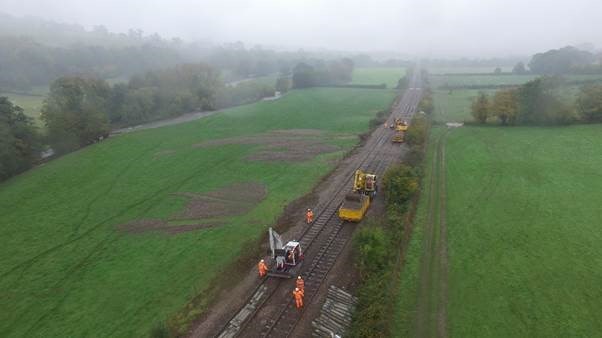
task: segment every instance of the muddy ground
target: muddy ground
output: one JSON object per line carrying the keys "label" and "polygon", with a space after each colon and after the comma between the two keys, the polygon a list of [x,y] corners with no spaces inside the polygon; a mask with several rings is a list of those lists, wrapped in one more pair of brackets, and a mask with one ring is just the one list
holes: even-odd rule
{"label": "muddy ground", "polygon": [[167,219],[141,219],[118,225],[119,230],[136,234],[152,231],[158,231],[170,234],[176,234],[184,232],[220,226],[224,224],[224,220],[228,217],[245,214],[267,197],[267,189],[264,185],[253,182],[246,182],[232,185],[202,194],[197,193],[183,192],[171,194],[175,198],[182,198],[186,199],[185,209],[174,214]]}
{"label": "muddy ground", "polygon": [[291,129],[287,130],[276,130],[261,134],[214,140],[203,142],[192,146],[202,148],[233,144],[247,144],[256,145],[259,149],[251,154],[245,159],[253,161],[276,161],[299,162],[309,160],[320,154],[335,152],[341,149],[334,145],[329,143],[334,137],[316,129]]}

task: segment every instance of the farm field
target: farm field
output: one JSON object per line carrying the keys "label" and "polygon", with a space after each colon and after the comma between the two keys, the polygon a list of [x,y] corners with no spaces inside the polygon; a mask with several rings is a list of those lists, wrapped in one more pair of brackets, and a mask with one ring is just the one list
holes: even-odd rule
{"label": "farm field", "polygon": [[487,74],[483,75],[430,75],[430,82],[434,88],[446,87],[447,88],[482,86],[499,86],[520,85],[536,78],[536,75],[502,75]]}
{"label": "farm field", "polygon": [[355,68],[353,74],[352,84],[362,84],[375,85],[386,84],[388,88],[394,88],[397,86],[399,79],[405,75],[405,68],[367,68]]}
{"label": "farm field", "polygon": [[[0,237],[2,241],[0,248],[0,287],[5,293],[0,299],[0,336],[85,336],[100,332],[108,336],[144,336],[159,323],[170,320],[194,297],[200,295],[205,303],[211,300],[207,290],[211,282],[272,224],[289,202],[310,191],[315,183],[335,165],[335,160],[339,159],[359,141],[357,135],[368,130],[368,122],[379,111],[388,108],[397,92],[390,90],[376,90],[323,88],[293,91],[279,100],[237,107],[194,122],[122,135],[65,156],[16,177],[0,185]],[[202,310],[202,304],[186,313],[191,319]]]}
{"label": "farm field", "polygon": [[602,164],[602,125],[591,125],[560,128],[462,128],[452,131],[447,140],[447,219],[449,258],[449,331],[453,337],[597,336],[601,329],[602,315],[598,310],[602,304],[602,233],[599,228],[602,223],[602,178],[598,170]]}
{"label": "farm field", "polygon": [[[447,302],[447,326],[450,337],[596,336],[600,329],[601,315],[598,310],[602,293],[602,234],[599,229],[602,219],[599,207],[602,203],[602,180],[598,169],[602,163],[602,124],[559,128],[513,127],[466,127],[452,130],[447,138],[445,155],[446,161],[446,219],[448,257]],[[412,239],[406,255],[396,313],[395,336],[403,337],[435,332],[437,325],[436,313],[428,311],[436,308],[437,296],[442,290],[432,286],[427,296],[420,294],[421,279],[420,274],[425,246],[425,227],[428,217],[427,210],[432,173],[433,144],[444,128],[434,128],[426,164],[426,172]],[[418,325],[417,313],[425,313],[419,305],[422,299],[426,308],[427,324]],[[437,278],[441,273],[435,263],[433,275]],[[432,218],[436,220],[442,215],[436,212]],[[435,235],[432,240],[437,241],[442,237]]]}
{"label": "farm field", "polygon": [[[427,69],[430,74],[436,74],[440,75],[449,74],[474,74],[478,73],[483,74],[493,74],[496,67],[492,66],[474,66],[470,67],[464,66],[460,66],[456,67],[452,66],[447,67],[433,66],[428,66],[427,64]],[[502,72],[510,72],[512,69],[512,67],[506,66],[501,67]]]}
{"label": "farm field", "polygon": [[435,122],[457,122],[472,121],[471,110],[471,105],[474,98],[482,91],[488,94],[493,94],[495,90],[483,90],[461,89],[451,90],[433,90],[433,96],[435,107],[433,118]]}
{"label": "farm field", "polygon": [[[431,74],[429,79],[433,88],[452,88],[457,89],[481,88],[494,88],[498,86],[511,86],[520,85],[539,77],[538,75],[529,74],[525,75],[505,74],[501,75],[489,74],[459,74],[435,75]],[[568,82],[581,82],[602,81],[602,75],[596,74],[584,74],[582,75],[577,74],[573,75],[567,75],[563,78]]]}

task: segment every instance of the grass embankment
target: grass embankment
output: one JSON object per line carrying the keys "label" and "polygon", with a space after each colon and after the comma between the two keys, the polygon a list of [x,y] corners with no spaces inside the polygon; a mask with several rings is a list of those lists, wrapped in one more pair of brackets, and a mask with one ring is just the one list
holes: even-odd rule
{"label": "grass embankment", "polygon": [[[246,243],[255,243],[268,226],[273,223],[287,203],[310,191],[312,186],[333,167],[333,163],[358,142],[357,135],[367,131],[369,120],[392,102],[396,92],[386,90],[333,89],[311,89],[291,92],[280,100],[238,107],[204,119],[184,124],[126,134],[80,150],[18,176],[0,185],[0,237],[2,241],[0,248],[0,288],[5,293],[0,299],[0,336],[142,336],[159,322],[169,319],[191,299],[198,296],[205,302],[188,314],[191,320],[212,297],[205,291],[222,270],[248,249]],[[119,228],[120,224],[142,219],[166,220],[185,209],[187,199],[173,194],[181,192],[202,193],[245,182],[259,183],[266,187],[267,195],[245,214],[218,219],[224,224],[211,228],[174,234],[157,231],[130,233]],[[297,162],[248,160],[250,155],[264,151],[263,145],[244,141],[199,148],[196,144],[217,139],[260,136],[277,129],[319,129],[323,133],[311,137],[339,147],[338,151]]]}
{"label": "grass embankment", "polygon": [[599,310],[602,303],[602,215],[599,211],[602,204],[602,177],[599,169],[602,165],[602,125],[556,128],[462,128],[450,134],[447,147],[449,252],[450,256],[449,293],[450,334],[455,337],[596,336],[601,332],[602,315]]}
{"label": "grass embankment", "polygon": [[367,67],[365,68],[355,68],[353,73],[352,84],[375,85],[386,84],[387,88],[394,88],[397,86],[399,79],[405,75],[406,69],[401,67],[395,68],[371,68]]}

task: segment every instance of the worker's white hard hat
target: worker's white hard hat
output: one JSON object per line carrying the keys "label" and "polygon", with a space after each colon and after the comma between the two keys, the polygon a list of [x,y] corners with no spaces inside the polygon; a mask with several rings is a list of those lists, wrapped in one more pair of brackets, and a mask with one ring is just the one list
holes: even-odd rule
{"label": "worker's white hard hat", "polygon": [[298,279],[301,279],[301,276],[298,276]]}
{"label": "worker's white hard hat", "polygon": [[261,259],[261,262],[264,262],[264,259]]}
{"label": "worker's white hard hat", "polygon": [[295,291],[299,291],[299,288],[295,288]]}

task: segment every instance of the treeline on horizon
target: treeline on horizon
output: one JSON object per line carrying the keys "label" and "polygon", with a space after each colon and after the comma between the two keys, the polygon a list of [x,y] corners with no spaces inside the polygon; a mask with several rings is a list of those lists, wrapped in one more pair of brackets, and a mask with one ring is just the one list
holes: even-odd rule
{"label": "treeline on horizon", "polygon": [[89,31],[78,25],[61,24],[34,18],[17,18],[7,15],[0,14],[0,79],[0,91],[9,92],[26,92],[37,86],[46,86],[59,77],[76,75],[106,79],[121,79],[148,71],[170,68],[178,64],[203,62],[223,71],[222,76],[225,82],[277,73],[290,73],[295,66],[302,61],[314,66],[323,60],[336,60],[348,56],[357,66],[368,67],[382,66],[391,67],[407,66],[409,62],[397,59],[374,60],[368,55],[331,52],[326,51],[308,52],[303,50],[291,51],[277,51],[255,46],[248,48],[242,42],[229,43],[217,45],[206,42],[185,42],[178,38],[166,39],[157,34],[146,35],[140,30],[131,30],[127,33],[112,33],[102,26],[97,26]]}

